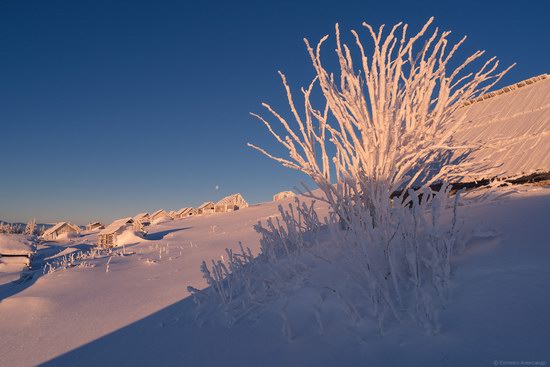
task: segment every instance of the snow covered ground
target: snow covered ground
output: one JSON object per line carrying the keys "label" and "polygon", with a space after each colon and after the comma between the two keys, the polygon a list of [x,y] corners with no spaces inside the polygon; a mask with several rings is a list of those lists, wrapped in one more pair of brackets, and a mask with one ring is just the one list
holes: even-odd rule
{"label": "snow covered ground", "polygon": [[[0,289],[0,366],[28,366],[32,365],[73,366],[225,365],[248,366],[353,366],[362,365],[385,366],[421,365],[456,366],[491,366],[525,362],[550,363],[550,238],[548,231],[550,220],[550,187],[524,186],[504,199],[463,207],[469,228],[481,230],[494,235],[473,237],[462,253],[454,259],[453,291],[452,302],[440,315],[442,326],[440,334],[430,335],[408,320],[388,326],[384,337],[375,330],[364,329],[360,332],[349,324],[345,316],[332,311],[322,314],[324,330],[320,331],[312,309],[303,306],[308,295],[298,291],[279,303],[285,306],[288,323],[269,309],[253,313],[243,318],[230,328],[216,320],[196,319],[196,307],[185,287],[189,286],[206,287],[199,269],[202,260],[219,259],[226,247],[237,248],[239,240],[257,254],[259,236],[251,227],[259,221],[276,215],[279,202],[256,205],[237,212],[182,219],[147,227],[149,235],[118,250],[120,257],[101,254],[79,261],[82,265],[43,274],[41,269],[33,271],[31,279],[17,283],[3,283]],[[35,269],[49,261],[88,251],[97,234],[90,234],[68,244],[51,242],[40,246],[34,261]]]}

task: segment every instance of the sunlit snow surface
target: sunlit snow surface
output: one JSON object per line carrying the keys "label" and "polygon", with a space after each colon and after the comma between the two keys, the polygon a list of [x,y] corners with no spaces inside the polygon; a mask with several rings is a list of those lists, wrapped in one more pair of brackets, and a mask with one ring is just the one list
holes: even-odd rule
{"label": "sunlit snow surface", "polygon": [[[523,187],[496,201],[462,207],[469,227],[482,234],[471,239],[466,248],[455,260],[452,303],[441,314],[442,329],[440,335],[429,336],[408,320],[390,325],[383,337],[375,330],[359,333],[351,326],[345,314],[336,312],[324,313],[324,332],[319,332],[312,309],[301,306],[310,295],[306,289],[289,295],[286,308],[292,333],[291,341],[284,335],[282,319],[268,308],[249,314],[229,329],[216,314],[209,320],[195,320],[195,306],[186,289],[187,285],[205,287],[199,268],[202,259],[220,259],[226,247],[238,248],[238,240],[257,254],[259,236],[252,230],[252,225],[277,214],[277,203],[260,204],[237,212],[182,219],[148,227],[148,236],[124,247],[125,256],[108,256],[87,260],[86,266],[60,269],[48,275],[37,269],[30,280],[0,285],[0,366],[27,366],[45,363],[54,366],[139,366],[162,365],[201,366],[217,365],[238,366],[347,366],[367,365],[380,366],[427,365],[450,366],[491,366],[497,361],[550,361],[550,242],[548,233],[550,222],[550,187]],[[88,250],[97,234],[91,234],[70,244],[50,243],[40,246],[35,260],[36,264],[68,254]]]}

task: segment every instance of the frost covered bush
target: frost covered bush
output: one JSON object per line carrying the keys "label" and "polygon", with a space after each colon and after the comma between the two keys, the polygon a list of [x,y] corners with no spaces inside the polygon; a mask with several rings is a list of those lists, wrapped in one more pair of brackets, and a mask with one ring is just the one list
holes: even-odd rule
{"label": "frost covered bush", "polygon": [[[276,121],[280,122],[283,133],[278,132],[268,120],[256,114],[276,140],[288,151],[288,158],[278,157],[255,145],[250,146],[285,166],[303,172],[312,179],[320,190],[317,194],[306,187],[306,197],[328,204],[331,213],[322,226],[313,209],[306,211],[302,203],[293,208],[306,216],[299,221],[293,211],[281,211],[281,220],[269,220],[266,226],[255,226],[261,234],[262,255],[237,270],[241,275],[234,275],[223,262],[213,263],[212,272],[204,262],[201,270],[230,311],[255,303],[266,304],[270,294],[287,295],[292,285],[306,284],[319,290],[330,288],[353,323],[358,324],[367,316],[376,321],[381,332],[388,319],[402,320],[409,316],[432,332],[437,332],[437,311],[448,302],[450,295],[451,257],[461,238],[457,209],[461,193],[451,197],[448,183],[476,170],[491,171],[490,161],[474,164],[468,156],[480,146],[456,146],[452,136],[464,122],[458,110],[470,100],[484,94],[511,68],[496,73],[499,63],[494,57],[473,69],[474,62],[483,57],[484,51],[479,51],[451,67],[451,60],[466,38],[453,45],[449,41],[450,32],[428,31],[432,17],[417,34],[409,35],[407,25],[398,24],[385,33],[382,25],[377,32],[369,24],[363,24],[372,41],[371,52],[358,33],[352,30],[355,50],[342,43],[338,24],[336,28],[336,52],[339,68],[335,73],[326,70],[321,60],[321,50],[327,35],[314,47],[304,40],[316,74],[310,85],[303,89],[303,110],[299,111],[285,76],[280,72],[294,122],[290,122],[268,104],[262,104]],[[332,268],[341,278],[324,279],[313,274],[324,264],[324,269]],[[319,91],[324,103],[319,107],[314,106]],[[458,158],[450,159],[456,149],[466,152]],[[316,303],[314,308],[317,320],[322,307]],[[432,184],[439,184],[439,190],[432,189]]]}
{"label": "frost covered bush", "polygon": [[[469,160],[469,154],[480,146],[457,146],[453,141],[453,135],[464,121],[457,112],[468,101],[485,93],[511,68],[496,73],[499,62],[493,57],[471,72],[473,63],[482,57],[485,51],[477,51],[455,67],[451,67],[451,60],[466,38],[453,45],[449,41],[450,32],[441,32],[436,28],[431,34],[427,34],[432,17],[417,34],[409,35],[408,25],[396,24],[386,35],[382,25],[377,32],[370,24],[363,23],[372,41],[372,52],[367,55],[367,46],[356,31],[351,31],[359,57],[355,65],[351,49],[342,42],[338,25],[336,29],[336,54],[340,69],[335,73],[326,70],[321,60],[321,49],[328,36],[323,37],[315,48],[305,41],[316,75],[310,85],[302,90],[304,105],[301,115],[296,107],[295,100],[284,74],[280,73],[286,92],[295,127],[266,103],[262,104],[282,126],[285,135],[278,133],[268,121],[259,115],[253,114],[263,122],[273,136],[288,152],[288,158],[277,157],[254,145],[248,144],[284,166],[304,172],[316,183],[323,195],[306,194],[314,199],[326,202],[338,217],[346,233],[335,236],[353,257],[353,262],[361,264],[360,281],[369,295],[388,308],[399,319],[398,307],[407,309],[401,288],[422,280],[416,278],[419,268],[430,268],[437,297],[443,300],[448,292],[449,258],[456,235],[454,224],[451,229],[441,228],[438,216],[448,205],[449,188],[445,183],[439,192],[432,192],[429,185],[458,179],[466,172],[490,168],[486,162],[476,165]],[[428,308],[428,293],[417,293],[414,302],[418,308]],[[325,102],[319,109],[314,106],[312,94],[317,86]],[[465,149],[466,153],[458,159],[450,160],[455,149]],[[427,318],[433,318],[433,312],[418,311]]]}

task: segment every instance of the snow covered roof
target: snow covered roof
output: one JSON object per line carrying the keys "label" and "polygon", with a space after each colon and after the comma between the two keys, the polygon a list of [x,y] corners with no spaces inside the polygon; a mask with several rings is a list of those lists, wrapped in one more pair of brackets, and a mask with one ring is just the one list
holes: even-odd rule
{"label": "snow covered roof", "polygon": [[42,236],[45,237],[53,233],[54,233],[60,229],[65,226],[68,226],[75,231],[80,231],[80,228],[77,226],[71,223],[67,222],[59,222],[45,231]]}
{"label": "snow covered roof", "polygon": [[33,252],[33,243],[29,240],[27,236],[19,234],[9,234],[1,233],[0,236],[0,255],[21,256],[30,256]]}
{"label": "snow covered roof", "polygon": [[127,218],[123,218],[116,220],[100,232],[99,235],[100,235],[110,234],[116,232],[120,229],[128,224],[130,224],[134,223],[134,222],[133,218],[129,217],[125,217]]}
{"label": "snow covered roof", "polygon": [[240,193],[236,193],[228,196],[222,199],[215,204],[218,205],[231,205],[233,204],[241,206],[248,206],[248,204],[244,199]]}
{"label": "snow covered roof", "polygon": [[215,203],[211,201],[208,201],[200,205],[197,209],[201,209],[211,207],[215,205]]}
{"label": "snow covered roof", "polygon": [[179,211],[178,210],[176,214],[179,215],[187,213],[192,210],[194,209],[190,207],[183,207],[185,208],[181,208]]}
{"label": "snow covered roof", "polygon": [[169,214],[166,210],[162,209],[160,209],[154,212],[154,213],[150,215],[151,218],[155,217],[159,215],[163,215],[168,216]]}
{"label": "snow covered roof", "polygon": [[[541,171],[545,172],[550,170],[550,78],[545,74],[501,89],[473,101],[458,112],[465,115],[464,127],[455,134],[457,144],[482,144],[483,148],[469,156],[475,162],[487,161],[500,166],[493,173],[490,169],[473,172],[463,179],[465,181],[496,177],[511,177],[525,175]],[[456,156],[462,153],[458,151]]]}
{"label": "snow covered roof", "polygon": [[141,213],[140,213],[133,217],[135,218],[132,219],[137,220],[141,220],[145,218],[149,217],[149,213],[145,212]]}
{"label": "snow covered roof", "polygon": [[548,74],[541,74],[541,75],[530,78],[512,85],[502,88],[498,90],[487,93],[477,98],[473,99],[469,101],[465,104],[466,106],[498,95],[503,94],[508,92],[534,83],[538,81],[546,79],[549,77]]}

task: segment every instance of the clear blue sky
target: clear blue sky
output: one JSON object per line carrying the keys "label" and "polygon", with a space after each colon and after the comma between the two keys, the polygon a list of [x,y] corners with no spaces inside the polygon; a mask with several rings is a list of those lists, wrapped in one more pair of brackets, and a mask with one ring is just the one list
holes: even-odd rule
{"label": "clear blue sky", "polygon": [[80,224],[96,219],[110,221],[114,218],[162,208],[173,209],[240,192],[251,202],[267,201],[277,191],[292,188],[303,176],[279,166],[246,146],[247,141],[278,150],[264,128],[247,113],[261,110],[260,102],[264,100],[284,109],[285,99],[276,70],[283,70],[295,88],[306,84],[313,74],[302,40],[304,36],[315,42],[339,22],[344,30],[359,29],[363,20],[376,25],[404,20],[416,29],[434,14],[438,26],[453,30],[455,37],[466,34],[470,37],[463,52],[486,49],[489,55],[497,55],[506,66],[516,61],[519,65],[506,77],[506,85],[547,71],[550,57],[548,18],[550,7],[547,1],[256,1],[147,1],[1,0],[0,6],[0,220],[23,221],[35,216],[41,223],[68,219]]}

